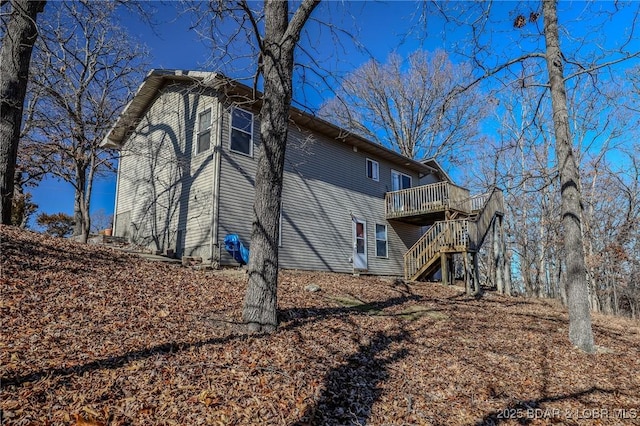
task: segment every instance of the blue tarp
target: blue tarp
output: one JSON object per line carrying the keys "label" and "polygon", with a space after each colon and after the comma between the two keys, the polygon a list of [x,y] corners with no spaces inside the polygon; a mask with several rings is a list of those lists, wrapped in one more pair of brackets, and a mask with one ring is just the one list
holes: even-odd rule
{"label": "blue tarp", "polygon": [[249,250],[244,246],[240,240],[239,236],[236,234],[228,234],[224,239],[225,248],[233,257],[236,261],[242,265],[248,264],[249,258]]}

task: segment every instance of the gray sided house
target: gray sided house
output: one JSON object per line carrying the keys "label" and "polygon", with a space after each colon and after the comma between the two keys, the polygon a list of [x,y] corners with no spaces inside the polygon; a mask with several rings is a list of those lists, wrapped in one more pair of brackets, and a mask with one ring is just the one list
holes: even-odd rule
{"label": "gray sided house", "polygon": [[[343,272],[361,271],[379,275],[402,275],[410,279],[424,278],[446,265],[447,253],[475,252],[501,207],[501,193],[497,191],[473,198],[467,190],[454,185],[436,161],[418,162],[348,132],[302,111],[292,108],[284,176],[279,255],[281,268]],[[250,246],[255,171],[261,146],[259,130],[259,103],[251,100],[251,89],[215,73],[184,71],[154,70],[147,77],[102,144],[120,149],[114,219],[114,235],[125,237],[135,243],[160,251],[174,250],[178,256],[200,256],[227,264],[237,264],[224,249],[223,240],[227,234],[238,234],[245,245]],[[494,200],[495,206],[483,215],[483,209]]]}

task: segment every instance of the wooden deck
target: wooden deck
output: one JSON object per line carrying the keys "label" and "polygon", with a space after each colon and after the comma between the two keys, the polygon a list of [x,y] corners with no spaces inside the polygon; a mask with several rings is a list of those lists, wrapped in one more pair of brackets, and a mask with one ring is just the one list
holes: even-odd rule
{"label": "wooden deck", "polygon": [[404,219],[408,221],[415,222],[421,219],[433,219],[439,216],[444,217],[444,212],[458,212],[467,215],[472,213],[472,197],[467,189],[452,184],[447,182],[438,182],[440,183],[419,186],[402,190],[388,192],[385,197],[386,215],[386,219]]}
{"label": "wooden deck", "polygon": [[477,197],[467,198],[471,217],[455,220],[444,220],[436,221],[429,229],[404,255],[404,265],[405,279],[417,280],[438,268],[440,257],[445,253],[464,253],[477,251],[481,246],[495,216],[504,214],[504,204],[502,191],[497,188],[490,192]]}

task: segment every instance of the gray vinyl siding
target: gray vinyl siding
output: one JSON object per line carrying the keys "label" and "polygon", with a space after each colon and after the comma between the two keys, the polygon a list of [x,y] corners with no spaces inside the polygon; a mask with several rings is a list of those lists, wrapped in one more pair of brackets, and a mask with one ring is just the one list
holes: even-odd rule
{"label": "gray vinyl siding", "polygon": [[[279,262],[281,268],[350,272],[354,269],[350,260],[353,255],[352,226],[352,215],[366,222],[368,273],[386,275],[403,275],[402,255],[420,236],[420,228],[412,225],[387,222],[384,216],[384,194],[391,189],[391,168],[412,176],[415,185],[419,177],[397,165],[386,162],[364,152],[356,152],[346,144],[316,135],[311,135],[291,126],[285,164],[281,242]],[[250,239],[255,174],[260,147],[257,121],[254,125],[254,158],[229,151],[228,123],[223,123],[220,187],[220,244],[227,233],[237,233],[245,245],[249,245]],[[388,258],[375,257],[375,223],[387,224],[388,242]],[[366,176],[366,158],[378,161],[380,169],[379,183]],[[233,263],[229,255],[222,249],[221,263]]]}
{"label": "gray vinyl siding", "polygon": [[[219,248],[221,264],[236,264],[223,247],[224,236],[233,233],[238,234],[245,245],[250,245],[255,172],[261,148],[258,115],[254,110],[253,143],[253,156],[230,151],[230,108],[221,108],[222,116],[217,118],[217,99],[211,94],[186,93],[184,86],[165,86],[137,125],[136,130],[123,147],[119,170],[115,226],[116,235],[125,236],[134,242],[158,250],[175,249],[178,255],[200,255],[208,259],[212,242]],[[396,222],[387,222],[384,216],[384,194],[391,189],[391,169],[411,175],[414,186],[420,182],[418,176],[399,165],[390,163],[361,150],[357,152],[347,144],[291,126],[285,164],[281,242],[279,263],[282,268],[351,272],[353,251],[352,216],[366,222],[368,273],[384,275],[403,275],[403,253],[421,236],[420,227]],[[213,119],[210,151],[195,155],[197,116],[208,107],[212,108]],[[215,180],[214,171],[214,149],[217,138],[221,140],[217,230],[212,228]],[[387,224],[388,257],[376,258],[375,224]],[[379,182],[367,177],[366,165],[367,157],[379,163]],[[217,241],[210,240],[217,231]]]}
{"label": "gray vinyl siding", "polygon": [[439,182],[440,181],[435,174],[430,173],[426,175],[420,179],[418,184],[413,184],[416,185],[427,185]]}
{"label": "gray vinyl siding", "polygon": [[[217,101],[215,97],[190,93],[182,86],[168,86],[162,89],[122,149],[119,167],[118,195],[116,209],[116,235],[125,236],[133,242],[157,250],[178,249],[178,254],[209,256],[210,245],[213,169],[212,165],[213,149],[195,155],[195,129],[198,113],[211,106],[213,112]],[[215,119],[212,134],[215,130]]]}
{"label": "gray vinyl siding", "polygon": [[[285,268],[317,269],[344,272],[352,272],[353,241],[352,216],[366,223],[368,272],[373,274],[392,275],[403,275],[402,257],[408,246],[412,245],[420,236],[418,227],[387,222],[384,215],[384,194],[391,189],[391,168],[410,174],[416,183],[417,176],[405,170],[361,151],[355,152],[353,148],[343,143],[316,136],[312,137],[292,127],[290,134],[283,193],[284,206],[280,263]],[[375,251],[375,224],[387,224],[388,258],[377,258]],[[377,161],[379,165],[379,182],[368,178],[366,172],[366,158]]]}
{"label": "gray vinyl siding", "polygon": [[219,230],[220,260],[221,264],[236,264],[224,248],[223,242],[226,235],[231,234],[237,234],[245,245],[249,247],[253,214],[252,212],[253,206],[256,166],[260,148],[259,125],[256,112],[248,110],[254,114],[253,139],[253,155],[249,156],[230,150],[230,108],[224,108],[221,124],[221,151],[219,213]]}

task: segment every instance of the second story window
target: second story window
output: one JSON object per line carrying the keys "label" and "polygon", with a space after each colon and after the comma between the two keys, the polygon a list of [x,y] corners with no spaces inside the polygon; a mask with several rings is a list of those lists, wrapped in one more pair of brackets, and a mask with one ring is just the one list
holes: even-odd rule
{"label": "second story window", "polygon": [[196,147],[196,153],[198,154],[209,150],[210,146],[211,136],[211,126],[212,128],[211,119],[211,108],[209,108],[198,115],[198,129]]}
{"label": "second story window", "polygon": [[370,159],[366,159],[366,169],[367,177],[375,181],[379,181],[379,166],[378,162],[375,161]]}
{"label": "second story window", "polygon": [[251,156],[252,156],[253,140],[253,114],[247,111],[242,110],[238,108],[233,108],[231,114],[230,150],[236,152]]}

